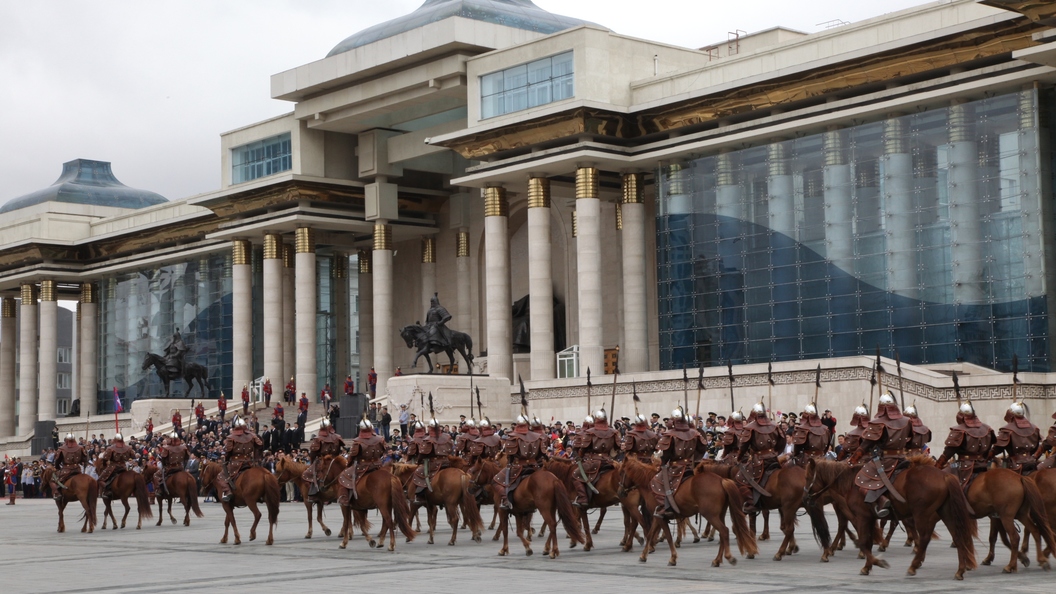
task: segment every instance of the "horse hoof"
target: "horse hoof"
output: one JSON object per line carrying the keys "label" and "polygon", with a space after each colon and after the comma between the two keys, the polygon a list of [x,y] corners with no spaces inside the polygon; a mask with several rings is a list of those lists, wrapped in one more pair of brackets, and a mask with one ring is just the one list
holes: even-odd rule
{"label": "horse hoof", "polygon": [[799,549],[798,545],[793,545],[792,549],[790,552],[790,554],[798,554],[800,551],[800,547]]}
{"label": "horse hoof", "polygon": [[670,560],[667,565],[670,567],[673,567],[677,565],[677,562],[674,560]]}
{"label": "horse hoof", "polygon": [[596,529],[591,532],[594,535],[596,535],[600,532],[598,531],[600,530]]}
{"label": "horse hoof", "polygon": [[411,538],[406,538],[405,542],[409,543],[413,541],[412,540]]}
{"label": "horse hoof", "polygon": [[434,541],[431,537],[427,542],[427,544],[432,545],[434,544]]}
{"label": "horse hoof", "polygon": [[755,555],[753,554],[749,554],[745,557],[750,560],[755,559]]}
{"label": "horse hoof", "polygon": [[989,558],[987,558],[980,562],[980,565],[987,566],[991,565],[991,561],[993,561]]}
{"label": "horse hoof", "polygon": [[859,551],[857,558],[858,559],[860,560],[865,559],[865,555],[863,552]]}
{"label": "horse hoof", "polygon": [[346,544],[342,544],[338,546],[340,547],[339,548],[343,550],[347,548],[347,546]]}
{"label": "horse hoof", "polygon": [[1016,573],[1017,569],[1018,568],[1007,566],[1002,569],[1002,573],[1008,574],[1012,573]]}
{"label": "horse hoof", "polygon": [[886,552],[887,548],[887,547],[882,545],[877,548],[878,552]]}
{"label": "horse hoof", "polygon": [[775,555],[773,558],[774,561],[781,561],[783,557],[779,554],[775,554]]}
{"label": "horse hoof", "polygon": [[233,544],[234,545],[240,545],[241,543],[241,541],[240,540],[236,540]]}
{"label": "horse hoof", "polygon": [[162,525],[162,521],[160,520],[159,519],[158,523],[155,524],[156,527]]}
{"label": "horse hoof", "polygon": [[828,563],[829,561],[829,560],[828,556],[822,556],[820,560],[820,562],[824,563]]}
{"label": "horse hoof", "polygon": [[508,551],[504,550],[500,550],[498,554],[500,556],[506,556],[508,555]]}
{"label": "horse hoof", "polygon": [[733,557],[729,557],[728,560],[731,566],[735,566],[737,563],[737,559]]}
{"label": "horse hoof", "polygon": [[529,548],[525,551],[526,556],[530,556],[529,557],[533,555],[533,550]]}
{"label": "horse hoof", "polygon": [[910,576],[915,576],[916,574],[916,570],[911,567],[907,571],[907,575]]}
{"label": "horse hoof", "polygon": [[694,544],[699,543],[701,539],[699,537],[695,537],[693,541]]}
{"label": "horse hoof", "polygon": [[889,564],[886,560],[880,559],[875,564],[875,565],[884,569],[889,569],[890,565]]}
{"label": "horse hoof", "polygon": [[272,539],[274,538],[270,538],[264,543],[267,545],[273,545],[274,540]]}
{"label": "horse hoof", "polygon": [[588,545],[587,545],[583,547],[584,552],[588,552],[592,550],[593,548],[592,546]]}
{"label": "horse hoof", "polygon": [[643,557],[639,557],[639,561],[643,563],[647,562],[647,558]]}
{"label": "horse hoof", "polygon": [[1040,567],[1044,570],[1049,572],[1051,568],[1049,562],[1046,560],[1044,560],[1040,562]]}
{"label": "horse hoof", "polygon": [[570,548],[575,548],[577,543],[573,542],[569,544]]}
{"label": "horse hoof", "polygon": [[963,576],[963,574],[957,573],[959,574],[955,574],[954,579],[960,581],[964,579]]}
{"label": "horse hoof", "polygon": [[453,546],[455,545],[455,541],[450,541],[448,544],[448,546]]}
{"label": "horse hoof", "polygon": [[867,576],[869,575],[870,571],[870,570],[866,568],[862,568],[860,571],[860,575]]}
{"label": "horse hoof", "polygon": [[472,540],[477,543],[479,543],[478,544],[482,542],[482,539],[480,535],[477,535],[472,538]]}
{"label": "horse hoof", "polygon": [[718,567],[722,564],[719,561],[715,560],[714,559],[711,563],[711,566],[714,567]]}
{"label": "horse hoof", "polygon": [[324,529],[324,534],[327,536],[331,536],[332,531],[331,530],[327,528],[328,529]]}

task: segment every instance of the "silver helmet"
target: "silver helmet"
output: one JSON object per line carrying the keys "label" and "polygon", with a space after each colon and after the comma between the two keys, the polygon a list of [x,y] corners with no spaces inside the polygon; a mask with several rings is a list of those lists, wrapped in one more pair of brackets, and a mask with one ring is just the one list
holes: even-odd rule
{"label": "silver helmet", "polygon": [[428,422],[428,427],[433,428],[439,428],[440,426],[439,422],[434,418],[431,418]]}
{"label": "silver helmet", "polygon": [[671,414],[671,418],[673,421],[678,420],[685,420],[685,415],[681,407],[677,407],[679,408],[674,409]]}
{"label": "silver helmet", "polygon": [[593,424],[595,420],[593,416],[589,415],[587,415],[584,419],[583,423],[584,425]]}
{"label": "silver helmet", "polygon": [[420,420],[416,420],[413,425],[412,428],[414,430],[420,429],[424,429],[426,427],[425,426]]}
{"label": "silver helmet", "polygon": [[966,401],[959,406],[959,412],[964,415],[973,416],[975,415],[974,407],[972,405],[970,401]]}
{"label": "silver helmet", "polygon": [[739,410],[731,412],[729,419],[732,421],[739,422],[744,421],[744,414]]}
{"label": "silver helmet", "polygon": [[173,430],[169,435],[170,438],[175,439],[180,439],[180,436],[178,432],[179,431]]}
{"label": "silver helmet", "polygon": [[235,427],[244,428],[246,427],[246,421],[241,417],[236,417],[233,423],[234,428]]}
{"label": "silver helmet", "polygon": [[523,415],[518,415],[515,420],[515,423],[519,425],[525,425],[529,424],[529,420],[526,416],[522,414]]}
{"label": "silver helmet", "polygon": [[594,412],[592,416],[593,416],[595,421],[607,421],[607,416],[606,412],[603,408]]}
{"label": "silver helmet", "polygon": [[67,433],[64,439],[67,441],[74,441],[75,439],[74,435],[71,433]]}
{"label": "silver helmet", "polygon": [[1025,405],[1019,402],[1015,402],[1009,407],[1008,411],[1015,417],[1021,418],[1026,416],[1026,409]]}
{"label": "silver helmet", "polygon": [[360,430],[372,430],[373,426],[369,419],[364,418],[359,422],[358,426]]}
{"label": "silver helmet", "polygon": [[479,422],[479,428],[483,429],[486,428],[490,428],[491,426],[490,422],[486,417]]}
{"label": "silver helmet", "polygon": [[635,415],[634,419],[634,423],[637,424],[647,423],[647,420],[645,416],[639,413]]}
{"label": "silver helmet", "polygon": [[761,402],[757,402],[759,403],[754,404],[752,408],[752,412],[753,412],[757,415],[765,415],[766,411],[765,405]]}
{"label": "silver helmet", "polygon": [[864,416],[868,416],[869,412],[867,408],[864,404],[860,404],[855,408],[854,413],[855,415]]}
{"label": "silver helmet", "polygon": [[476,428],[476,422],[472,419],[467,419],[464,423],[465,426],[471,428]]}
{"label": "silver helmet", "polygon": [[902,411],[905,416],[913,418],[918,418],[918,414],[915,405],[908,406]]}
{"label": "silver helmet", "polygon": [[881,405],[887,405],[892,406],[896,404],[896,402],[892,393],[889,389],[888,391],[880,396],[879,403]]}
{"label": "silver helmet", "polygon": [[811,415],[817,415],[817,408],[815,404],[811,403],[804,408],[803,413]]}
{"label": "silver helmet", "polygon": [[332,427],[332,424],[329,418],[325,417],[321,420],[320,425],[321,428],[326,428],[328,429]]}
{"label": "silver helmet", "polygon": [[113,438],[113,441],[123,442],[123,437],[121,433],[116,433]]}
{"label": "silver helmet", "polygon": [[543,425],[542,421],[537,417],[533,415],[530,425],[532,428],[542,427]]}

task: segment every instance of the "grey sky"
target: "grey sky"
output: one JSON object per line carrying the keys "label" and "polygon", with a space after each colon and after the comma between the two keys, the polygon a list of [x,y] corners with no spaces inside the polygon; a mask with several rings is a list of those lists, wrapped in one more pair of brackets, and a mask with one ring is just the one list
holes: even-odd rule
{"label": "grey sky", "polygon": [[[320,59],[342,39],[369,26],[411,12],[425,0],[254,0],[250,1],[182,0],[173,3],[136,0],[80,1],[32,1],[0,0],[0,137],[4,145],[0,162],[0,203],[51,184],[59,175],[62,163],[76,157],[112,161],[115,175],[127,185],[155,191],[172,200],[219,188],[219,133],[292,111],[292,104],[269,99],[270,75]],[[779,25],[812,33],[824,29],[818,24],[838,19],[853,22],[922,4],[921,0],[886,0],[879,2],[757,0],[742,2],[703,0],[535,0],[541,8],[605,25],[618,33],[689,47],[700,47],[725,39],[731,30],[752,32]]]}

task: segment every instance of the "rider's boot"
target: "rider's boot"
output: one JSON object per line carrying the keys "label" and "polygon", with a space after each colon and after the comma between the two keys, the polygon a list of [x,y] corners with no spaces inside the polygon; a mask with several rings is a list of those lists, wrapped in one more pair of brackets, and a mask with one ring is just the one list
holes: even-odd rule
{"label": "rider's boot", "polygon": [[878,518],[882,519],[888,517],[891,512],[891,503],[887,496],[881,495],[876,501],[874,505],[874,510]]}
{"label": "rider's boot", "polygon": [[416,489],[415,495],[415,499],[414,504],[420,506],[425,506],[428,504],[425,493],[426,489],[425,487],[420,487]]}
{"label": "rider's boot", "polygon": [[55,484],[53,488],[53,498],[56,502],[61,501],[62,497],[63,497],[62,492],[66,487]]}
{"label": "rider's boot", "polygon": [[759,512],[758,503],[759,494],[753,490],[752,490],[751,494],[745,498],[745,501],[742,507],[742,511],[746,514],[751,514]]}
{"label": "rider's boot", "polygon": [[586,483],[577,479],[575,482],[576,493],[573,505],[586,508],[589,504]]}

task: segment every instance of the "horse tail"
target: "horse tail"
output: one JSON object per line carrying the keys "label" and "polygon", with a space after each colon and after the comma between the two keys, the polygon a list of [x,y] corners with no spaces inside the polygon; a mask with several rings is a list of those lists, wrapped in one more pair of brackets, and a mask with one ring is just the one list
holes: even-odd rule
{"label": "horse tail", "polygon": [[803,503],[804,508],[811,521],[811,527],[816,541],[823,550],[828,550],[831,545],[831,535],[823,507],[814,500],[805,500]]}
{"label": "horse tail", "polygon": [[86,494],[87,508],[86,512],[89,522],[89,527],[93,530],[97,523],[97,506],[99,495],[99,482],[95,479],[88,481],[86,488],[87,496]]}
{"label": "horse tail", "polygon": [[1025,496],[1024,501],[1031,520],[1036,525],[1049,549],[1056,551],[1056,535],[1053,531],[1050,518],[1048,517],[1043,498],[1034,480],[1021,476],[1021,482],[1023,486]]}
{"label": "horse tail", "polygon": [[413,540],[417,533],[411,525],[412,513],[407,498],[404,494],[402,483],[394,476],[390,479],[391,505],[398,527],[408,541]]}
{"label": "horse tail", "polygon": [[757,545],[757,541],[748,524],[746,515],[743,510],[743,498],[735,482],[729,479],[721,478],[721,485],[726,494],[734,533],[741,554],[755,555],[759,553]]}
{"label": "horse tail", "polygon": [[958,551],[958,556],[965,560],[966,569],[971,570],[977,568],[973,541],[978,535],[977,521],[972,517],[971,508],[957,478],[950,474],[942,473],[946,482],[948,497],[941,509],[944,513],[944,521],[951,534],[951,538]]}
{"label": "horse tail", "polygon": [[469,476],[463,472],[460,478],[461,484],[461,496],[460,507],[463,515],[470,530],[474,534],[480,534],[483,530],[484,522],[474,496],[470,493],[469,486],[470,481]]}
{"label": "horse tail", "polygon": [[134,492],[137,503],[138,513],[140,519],[149,519],[153,518],[153,514],[151,506],[149,502],[149,496],[146,486],[146,482],[142,475],[137,474],[134,483]]}
{"label": "horse tail", "polygon": [[585,538],[575,510],[572,505],[566,489],[559,480],[555,480],[553,484],[555,506],[559,517],[566,532],[572,541],[585,544]]}
{"label": "horse tail", "polygon": [[268,520],[270,525],[277,525],[281,499],[280,490],[277,479],[269,473],[264,475],[264,497],[268,512]]}
{"label": "horse tail", "polygon": [[197,484],[193,476],[187,473],[189,479],[186,483],[186,489],[187,493],[184,496],[189,503],[194,514],[199,518],[203,518],[204,515],[199,506],[198,495],[198,489]]}

